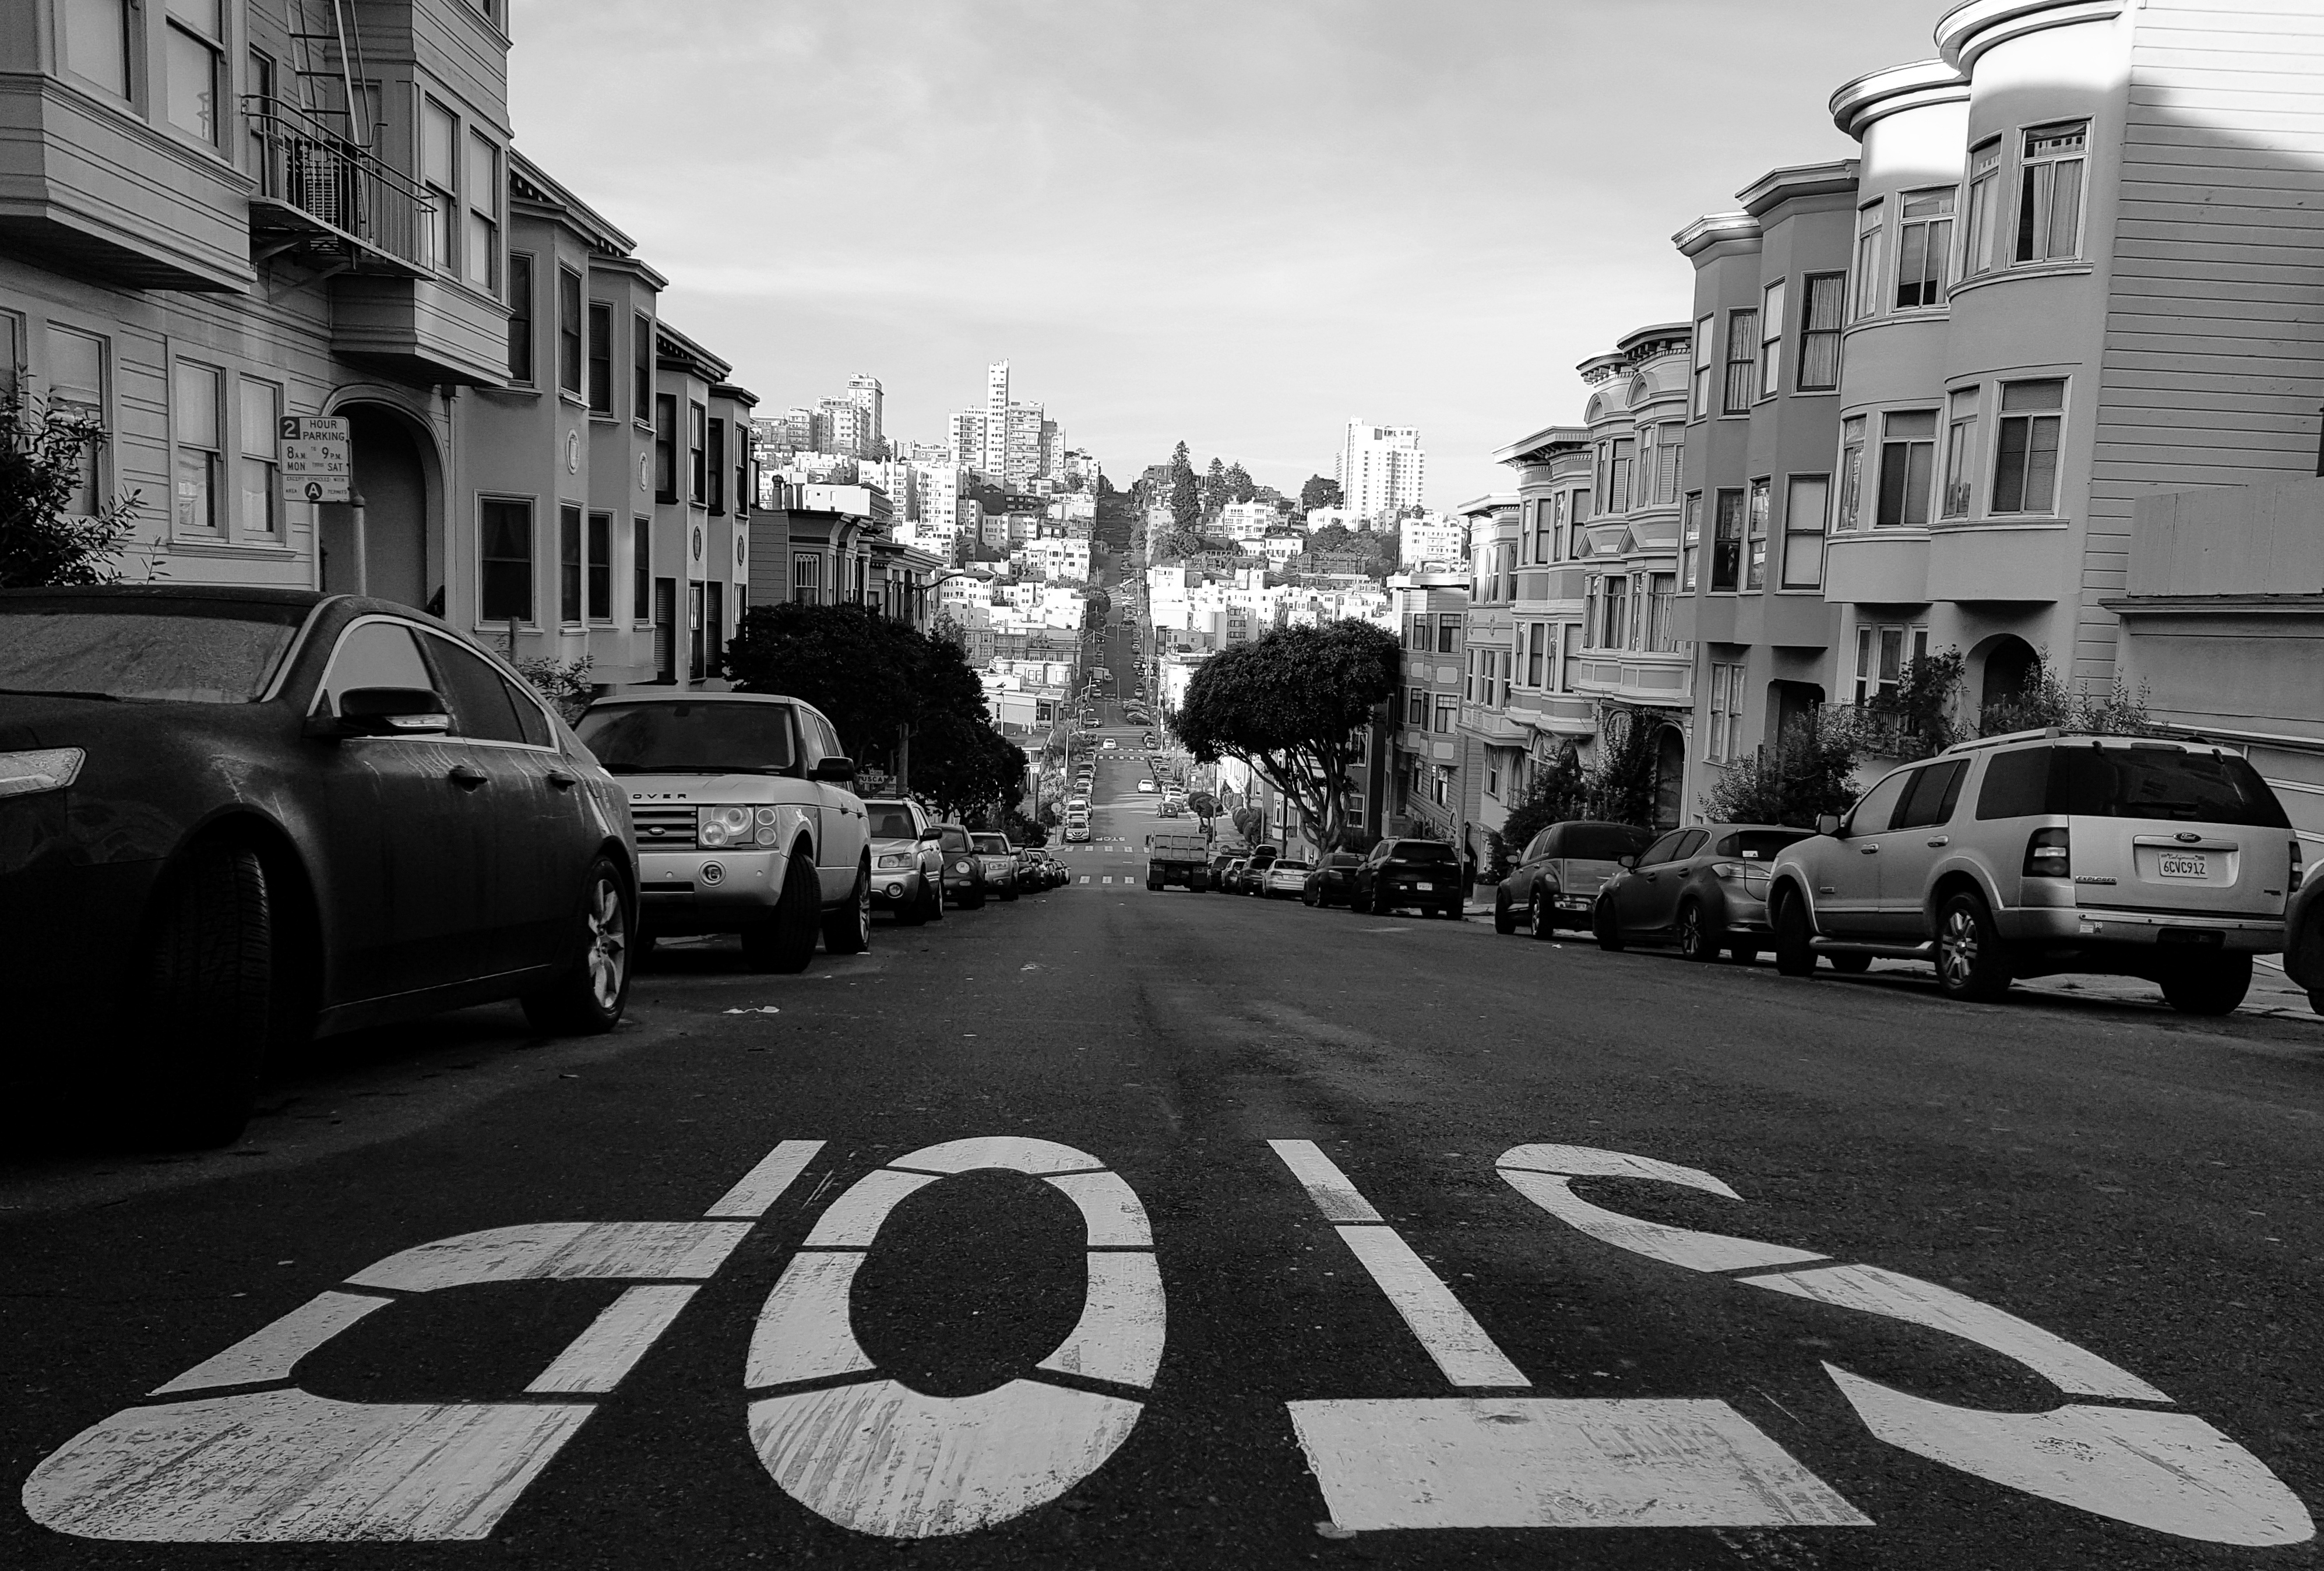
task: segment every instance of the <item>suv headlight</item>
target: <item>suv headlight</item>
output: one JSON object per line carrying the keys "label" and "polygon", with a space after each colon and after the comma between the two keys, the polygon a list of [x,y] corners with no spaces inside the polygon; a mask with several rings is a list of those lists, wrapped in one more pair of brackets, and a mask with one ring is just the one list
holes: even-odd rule
{"label": "suv headlight", "polygon": [[33,794],[71,786],[85,761],[85,750],[69,747],[0,753],[0,798]]}
{"label": "suv headlight", "polygon": [[753,820],[752,809],[745,806],[701,807],[697,811],[697,844],[704,849],[751,844]]}
{"label": "suv headlight", "polygon": [[913,857],[909,853],[881,853],[877,859],[877,866],[883,870],[909,868],[913,864]]}

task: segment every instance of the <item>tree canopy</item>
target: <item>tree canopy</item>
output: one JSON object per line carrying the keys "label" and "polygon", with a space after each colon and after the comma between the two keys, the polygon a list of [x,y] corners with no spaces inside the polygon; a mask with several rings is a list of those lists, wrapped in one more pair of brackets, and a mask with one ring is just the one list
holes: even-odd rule
{"label": "tree canopy", "polygon": [[1299,500],[1302,511],[1344,505],[1343,491],[1338,482],[1317,474],[1310,477],[1302,486]]}
{"label": "tree canopy", "polygon": [[1395,694],[1400,679],[1400,645],[1391,634],[1367,623],[1347,620],[1322,627],[1287,627],[1215,654],[1196,671],[1176,720],[1176,732],[1198,761],[1240,758],[1295,805],[1311,836],[1326,847],[1336,846],[1346,835],[1345,807],[1351,770],[1360,760],[1358,734],[1373,720],[1375,708]]}

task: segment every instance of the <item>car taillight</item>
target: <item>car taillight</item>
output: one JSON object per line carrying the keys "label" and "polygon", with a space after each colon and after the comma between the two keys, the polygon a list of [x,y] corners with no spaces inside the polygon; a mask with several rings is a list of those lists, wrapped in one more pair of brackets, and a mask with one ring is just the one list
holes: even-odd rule
{"label": "car taillight", "polygon": [[2301,843],[2295,836],[2289,844],[2289,874],[2288,890],[2296,891],[2302,884],[2304,873],[2304,862],[2303,850]]}
{"label": "car taillight", "polygon": [[2052,827],[2035,830],[2029,840],[2022,872],[2024,876],[2064,878],[2070,876],[2070,832],[2065,827]]}

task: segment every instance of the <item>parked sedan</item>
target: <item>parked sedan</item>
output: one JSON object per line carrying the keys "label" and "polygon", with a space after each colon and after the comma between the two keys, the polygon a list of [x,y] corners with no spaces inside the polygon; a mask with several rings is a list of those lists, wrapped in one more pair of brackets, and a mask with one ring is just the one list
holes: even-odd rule
{"label": "parked sedan", "polygon": [[1808,836],[1808,831],[1771,825],[1713,825],[1671,830],[1631,859],[1601,888],[1593,914],[1593,929],[1602,948],[1619,949],[1628,943],[1674,944],[1689,960],[1708,961],[1725,951],[1738,962],[1750,963],[1772,942],[1766,903],[1770,872],[1781,849]]}
{"label": "parked sedan", "polygon": [[1259,894],[1267,899],[1301,897],[1311,864],[1305,860],[1286,858],[1277,860],[1257,876]]}
{"label": "parked sedan", "polygon": [[1245,860],[1230,888],[1231,892],[1245,895],[1262,893],[1265,874],[1279,856],[1279,847],[1263,845],[1254,848]]}
{"label": "parked sedan", "polygon": [[1643,850],[1655,837],[1654,831],[1628,825],[1591,820],[1571,820],[1551,825],[1538,832],[1519,855],[1517,864],[1498,887],[1495,895],[1495,931],[1505,935],[1514,933],[1522,921],[1536,940],[1549,940],[1560,928],[1584,928],[1591,922],[1600,888],[1620,868],[1621,859]]}
{"label": "parked sedan", "polygon": [[560,720],[499,660],[432,618],[389,602],[306,591],[140,586],[0,592],[0,952],[8,1012],[0,1080],[54,1090],[102,1090],[137,1131],[175,1143],[222,1143],[243,1129],[264,1059],[309,1038],[514,997],[540,1030],[609,1031],[626,1007],[636,915],[635,855],[626,794]]}
{"label": "parked sedan", "polygon": [[943,913],[942,878],[943,858],[939,830],[931,816],[916,802],[899,799],[866,799],[873,875],[872,899],[874,910],[888,909],[903,926],[941,919]]}
{"label": "parked sedan", "polygon": [[959,824],[939,824],[938,842],[943,856],[941,878],[945,898],[956,907],[966,909],[982,909],[988,894],[982,859],[973,847],[970,832]]}
{"label": "parked sedan", "polygon": [[1349,852],[1333,852],[1325,855],[1308,870],[1302,881],[1301,897],[1304,904],[1316,908],[1351,903],[1355,872],[1363,861],[1362,855]]}
{"label": "parked sedan", "polygon": [[1386,917],[1397,909],[1410,908],[1458,919],[1462,910],[1462,870],[1451,846],[1440,842],[1419,839],[1382,840],[1357,867],[1351,909]]}

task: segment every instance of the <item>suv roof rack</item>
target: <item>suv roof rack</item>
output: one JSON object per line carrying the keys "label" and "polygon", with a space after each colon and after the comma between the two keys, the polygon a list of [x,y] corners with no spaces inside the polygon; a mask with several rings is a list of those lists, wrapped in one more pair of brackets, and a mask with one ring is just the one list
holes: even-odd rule
{"label": "suv roof rack", "polygon": [[2037,729],[2032,729],[1990,736],[1968,739],[1950,745],[1944,752],[1949,754],[2008,744],[2044,739],[2057,739],[2068,735],[2061,727],[2052,726]]}

